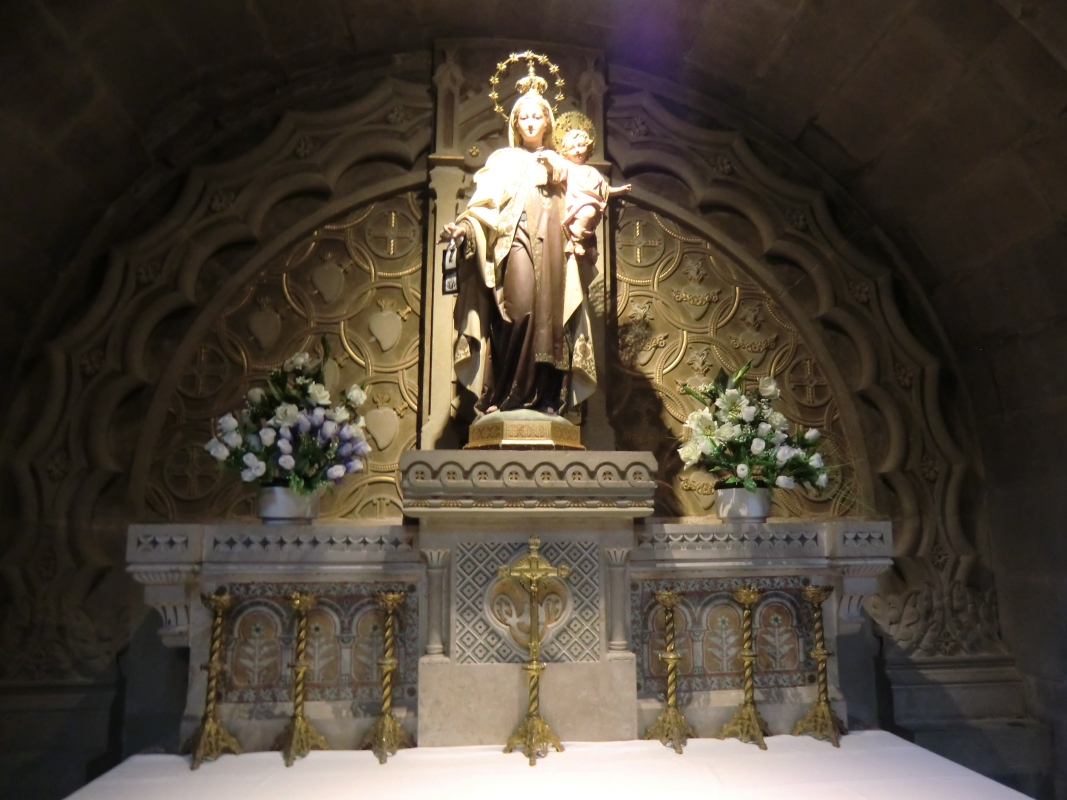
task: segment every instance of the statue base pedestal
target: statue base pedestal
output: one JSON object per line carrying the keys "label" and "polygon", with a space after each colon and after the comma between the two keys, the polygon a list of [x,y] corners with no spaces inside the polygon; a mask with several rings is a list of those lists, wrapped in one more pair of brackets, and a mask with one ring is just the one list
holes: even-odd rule
{"label": "statue base pedestal", "polygon": [[496,411],[482,417],[470,426],[468,443],[464,449],[548,449],[583,450],[580,437],[580,428],[559,416],[523,409],[508,411]]}

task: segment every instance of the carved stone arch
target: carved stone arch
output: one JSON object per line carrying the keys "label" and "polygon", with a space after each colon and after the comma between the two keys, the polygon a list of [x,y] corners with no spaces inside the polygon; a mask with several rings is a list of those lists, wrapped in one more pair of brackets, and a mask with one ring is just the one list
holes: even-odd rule
{"label": "carved stone arch", "polygon": [[[25,440],[11,465],[25,510],[86,527],[101,491],[119,475],[130,477],[124,492],[135,516],[145,516],[144,482],[154,442],[184,366],[228,302],[275,256],[308,232],[356,206],[424,186],[426,170],[416,166],[429,149],[432,106],[426,87],[387,78],[358,102],[326,113],[288,113],[268,138],[243,157],[194,170],[170,212],[148,232],[115,249],[99,295],[81,321],[49,346],[51,397],[58,398],[44,409],[32,434]],[[111,420],[133,401],[145,417],[133,443],[114,441]],[[61,435],[67,442],[65,453],[72,465],[64,475],[43,469]],[[183,332],[175,343],[167,322],[189,312]],[[219,256],[234,248],[242,247],[239,265],[220,266]],[[219,285],[204,285],[208,269],[227,273]],[[79,546],[93,548],[93,536],[76,536]],[[295,209],[309,193],[318,200]],[[151,395],[147,401],[138,399],[142,391]]]}
{"label": "carved stone arch", "polygon": [[[949,430],[941,408],[940,361],[909,329],[897,305],[894,274],[909,269],[886,238],[877,233],[877,258],[859,249],[839,230],[823,192],[782,177],[764,163],[728,118],[724,130],[698,127],[680,118],[657,99],[660,93],[716,120],[722,109],[690,97],[684,99],[632,72],[621,79],[607,112],[607,154],[623,177],[635,183],[634,200],[731,249],[749,276],[784,309],[832,376],[833,394],[858,453],[854,461],[866,475],[865,513],[889,514],[894,517],[898,572],[893,587],[870,605],[874,616],[908,654],[917,648],[924,654],[999,651],[993,595],[970,587],[978,555],[961,521],[962,485],[972,466],[963,446]],[[916,613],[915,608],[949,604],[964,611],[951,615]],[[658,189],[671,183],[684,189],[673,194]],[[710,507],[710,491],[704,494],[704,508]]]}

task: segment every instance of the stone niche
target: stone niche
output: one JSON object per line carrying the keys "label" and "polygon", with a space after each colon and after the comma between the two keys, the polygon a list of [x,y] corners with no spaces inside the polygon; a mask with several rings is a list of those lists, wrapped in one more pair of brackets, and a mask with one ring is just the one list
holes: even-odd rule
{"label": "stone niche", "polygon": [[[525,714],[529,608],[515,581],[498,577],[498,569],[526,553],[530,536],[539,536],[547,560],[570,568],[570,576],[550,584],[542,601],[544,671],[541,688],[542,713],[561,739],[575,741],[625,740],[639,737],[661,709],[666,677],[656,654],[663,649],[663,613],[653,601],[653,591],[670,586],[685,592],[678,614],[681,694],[686,715],[702,737],[716,734],[740,700],[740,610],[729,591],[746,584],[765,590],[754,612],[757,702],[773,733],[787,733],[815,699],[811,609],[800,600],[799,589],[811,581],[835,587],[825,610],[827,644],[832,651],[839,631],[858,625],[862,600],[878,590],[877,576],[891,565],[891,524],[854,518],[830,520],[775,520],[762,524],[651,520],[656,462],[651,453],[626,451],[408,451],[399,462],[404,509],[416,525],[314,523],[310,525],[207,524],[135,525],[128,531],[128,568],[165,621],[159,633],[167,645],[191,647],[190,683],[182,734],[191,733],[203,710],[210,616],[198,597],[224,584],[238,599],[225,624],[221,717],[248,750],[267,749],[290,713],[293,619],[283,597],[295,588],[315,590],[321,600],[310,618],[308,713],[335,748],[355,747],[379,710],[380,618],[373,595],[383,589],[406,589],[409,595],[400,613],[398,715],[420,746],[503,744]],[[830,696],[840,718],[848,719],[835,660],[830,662]]]}

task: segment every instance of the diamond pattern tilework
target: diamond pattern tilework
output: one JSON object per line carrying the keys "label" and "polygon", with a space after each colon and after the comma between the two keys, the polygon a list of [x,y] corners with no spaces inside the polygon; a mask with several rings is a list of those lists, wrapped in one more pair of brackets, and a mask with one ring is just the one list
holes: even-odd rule
{"label": "diamond pattern tilework", "polygon": [[[485,607],[486,594],[497,580],[497,568],[510,562],[528,547],[525,543],[479,543],[461,544],[455,551],[455,572],[456,612],[454,618],[453,658],[459,663],[521,663],[527,659],[527,651],[490,624]],[[541,547],[542,555],[554,565],[568,565],[572,570],[565,582],[572,595],[572,613],[561,624],[542,651],[542,658],[547,661],[598,661],[600,656],[600,574],[598,545],[592,541],[547,543]]]}

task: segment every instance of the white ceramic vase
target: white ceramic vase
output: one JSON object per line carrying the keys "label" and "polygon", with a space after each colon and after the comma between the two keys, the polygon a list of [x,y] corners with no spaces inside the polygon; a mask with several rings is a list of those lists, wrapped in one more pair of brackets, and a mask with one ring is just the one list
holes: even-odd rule
{"label": "white ceramic vase", "polygon": [[716,490],[716,508],[717,514],[721,520],[729,522],[765,522],[769,516],[771,505],[771,490],[767,488],[759,488],[754,492],[742,487],[727,487]]}
{"label": "white ceramic vase", "polygon": [[308,524],[319,515],[319,491],[305,495],[286,487],[269,486],[260,488],[258,507],[258,514],[264,524],[270,525],[293,524]]}

